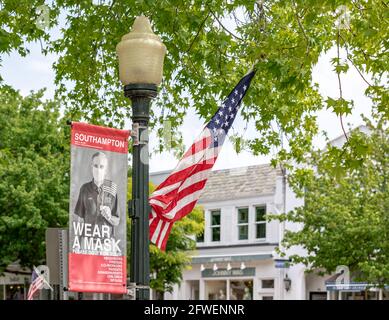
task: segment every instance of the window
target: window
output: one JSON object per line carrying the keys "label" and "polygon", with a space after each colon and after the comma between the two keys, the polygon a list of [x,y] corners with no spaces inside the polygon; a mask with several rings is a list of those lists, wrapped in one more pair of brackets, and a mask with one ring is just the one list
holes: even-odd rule
{"label": "window", "polygon": [[205,299],[208,300],[227,300],[227,280],[207,280],[209,281],[205,281]]}
{"label": "window", "polygon": [[230,284],[230,294],[229,299],[232,300],[252,300],[253,298],[253,281],[251,280],[240,280],[232,281],[231,279]]}
{"label": "window", "polygon": [[266,278],[262,279],[259,279],[259,281],[260,289],[258,290],[261,295],[260,295],[259,299],[266,300],[273,300],[274,298],[274,294],[275,282],[274,278]]}
{"label": "window", "polygon": [[309,299],[312,300],[327,300],[327,293],[325,292],[310,292],[309,295]]}
{"label": "window", "polygon": [[273,289],[274,287],[274,279],[268,279],[266,280],[261,280],[261,288],[264,289]]}
{"label": "window", "polygon": [[241,240],[246,240],[248,239],[249,223],[248,225],[249,219],[249,215],[248,208],[239,208],[238,211],[238,239]]}
{"label": "window", "polygon": [[190,293],[189,300],[199,300],[199,290],[200,284],[199,286],[200,281],[198,280],[190,280],[185,282],[187,283],[189,290]]}
{"label": "window", "polygon": [[204,230],[202,233],[197,235],[196,237],[196,241],[199,243],[200,243],[204,242]]}
{"label": "window", "polygon": [[255,209],[256,217],[255,215],[256,233],[256,239],[265,239],[266,237],[266,222],[265,218],[266,212],[266,208],[264,207],[256,207]]}
{"label": "window", "polygon": [[211,213],[211,241],[220,241],[220,210],[212,210]]}
{"label": "window", "polygon": [[[202,230],[202,233],[197,235],[196,237],[196,241],[199,243],[205,242],[204,241],[204,230]],[[203,216],[204,218],[204,212],[202,212]]]}

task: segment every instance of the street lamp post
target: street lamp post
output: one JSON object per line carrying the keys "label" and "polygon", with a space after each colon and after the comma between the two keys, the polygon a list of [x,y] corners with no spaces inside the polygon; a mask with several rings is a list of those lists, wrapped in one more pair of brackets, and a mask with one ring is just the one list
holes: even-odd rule
{"label": "street lamp post", "polygon": [[143,300],[149,299],[149,278],[150,274],[149,259],[149,225],[148,220],[150,209],[148,201],[149,195],[148,189],[149,175],[148,159],[149,155],[148,146],[148,133],[149,111],[151,99],[157,95],[157,85],[162,81],[163,61],[166,52],[166,48],[158,36],[153,33],[149,20],[144,15],[135,19],[131,32],[123,36],[116,49],[119,61],[119,73],[120,79],[124,86],[124,93],[126,97],[130,98],[132,103],[133,143],[132,199],[130,211],[132,220],[131,233],[131,256],[130,279],[137,286],[136,293],[136,299]]}

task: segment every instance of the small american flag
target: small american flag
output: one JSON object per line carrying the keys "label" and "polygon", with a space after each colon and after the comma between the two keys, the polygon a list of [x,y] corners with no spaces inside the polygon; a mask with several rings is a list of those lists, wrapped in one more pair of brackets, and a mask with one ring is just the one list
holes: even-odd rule
{"label": "small american flag", "polygon": [[38,272],[34,266],[34,269],[32,275],[31,283],[29,289],[27,297],[28,300],[33,300],[33,298],[36,292],[43,288],[44,284],[44,278],[43,276],[38,274],[39,270]]}
{"label": "small american flag", "polygon": [[255,72],[251,71],[242,78],[204,128],[202,132],[185,154],[171,174],[157,188],[150,197],[151,212],[149,216],[150,236],[150,241],[162,250],[165,250],[169,235],[174,222],[181,219],[191,212],[199,198],[209,175],[221,149],[227,134],[237,114],[239,107],[244,96],[248,89]]}

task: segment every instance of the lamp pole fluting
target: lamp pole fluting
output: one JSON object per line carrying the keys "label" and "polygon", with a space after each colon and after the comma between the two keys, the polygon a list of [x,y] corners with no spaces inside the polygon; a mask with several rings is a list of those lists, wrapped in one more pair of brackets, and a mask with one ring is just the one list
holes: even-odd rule
{"label": "lamp pole fluting", "polygon": [[150,293],[149,289],[150,277],[149,238],[149,215],[150,211],[149,200],[149,170],[148,129],[151,100],[157,95],[157,86],[162,80],[163,61],[166,52],[166,48],[158,36],[153,33],[149,20],[144,15],[135,19],[131,32],[123,36],[116,49],[118,54],[120,79],[124,86],[124,93],[132,102],[132,122],[133,126],[132,133],[133,138],[132,159],[132,200],[129,205],[131,221],[131,244],[130,281],[136,285],[135,295],[138,300],[149,300]]}

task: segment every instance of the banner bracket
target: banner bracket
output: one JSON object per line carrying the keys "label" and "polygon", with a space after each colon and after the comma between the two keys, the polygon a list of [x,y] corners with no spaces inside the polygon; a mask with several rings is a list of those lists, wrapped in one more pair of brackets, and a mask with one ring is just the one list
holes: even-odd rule
{"label": "banner bracket", "polygon": [[131,132],[131,136],[133,139],[133,145],[139,145],[139,123],[133,123]]}
{"label": "banner bracket", "polygon": [[139,199],[133,199],[128,202],[128,213],[130,218],[135,219],[139,218],[139,216],[136,209],[138,207],[139,203]]}
{"label": "banner bracket", "polygon": [[129,283],[129,284],[127,287],[127,295],[129,296],[130,300],[136,300],[137,296],[137,291],[140,289],[150,289],[150,286],[146,285],[139,284],[133,283]]}
{"label": "banner bracket", "polygon": [[148,143],[148,134],[147,127],[139,124],[140,123],[133,123],[132,128],[132,129],[130,132],[133,139],[133,145],[135,146],[140,145],[144,145]]}

